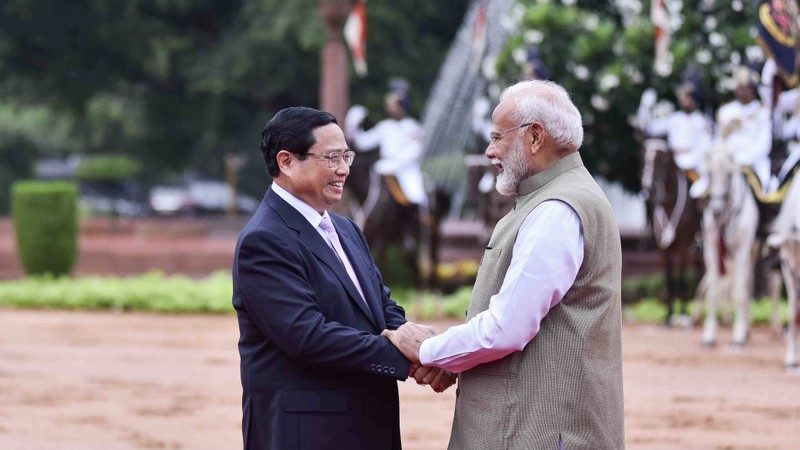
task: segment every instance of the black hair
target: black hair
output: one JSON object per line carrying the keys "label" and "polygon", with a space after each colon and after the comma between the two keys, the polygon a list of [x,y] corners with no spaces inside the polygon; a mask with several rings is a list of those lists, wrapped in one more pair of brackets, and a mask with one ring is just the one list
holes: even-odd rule
{"label": "black hair", "polygon": [[279,169],[276,158],[279,151],[284,150],[300,155],[305,154],[315,144],[314,129],[333,123],[338,124],[336,117],[327,112],[307,107],[290,107],[281,110],[271,119],[267,122],[262,132],[260,148],[267,170],[270,176],[274,177],[279,175]]}

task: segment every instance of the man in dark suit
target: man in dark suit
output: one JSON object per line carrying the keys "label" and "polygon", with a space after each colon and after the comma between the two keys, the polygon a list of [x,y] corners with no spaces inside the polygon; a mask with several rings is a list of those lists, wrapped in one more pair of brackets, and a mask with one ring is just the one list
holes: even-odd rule
{"label": "man in dark suit", "polygon": [[411,363],[380,332],[385,329],[393,330],[405,323],[404,310],[391,299],[362,234],[351,220],[326,211],[340,200],[353,156],[333,115],[310,108],[295,107],[282,110],[264,126],[260,149],[273,183],[256,212],[239,236],[233,267],[233,304],[237,312],[240,331],[239,347],[243,393],[243,448],[256,450],[323,449],[401,449],[397,381],[408,378]]}

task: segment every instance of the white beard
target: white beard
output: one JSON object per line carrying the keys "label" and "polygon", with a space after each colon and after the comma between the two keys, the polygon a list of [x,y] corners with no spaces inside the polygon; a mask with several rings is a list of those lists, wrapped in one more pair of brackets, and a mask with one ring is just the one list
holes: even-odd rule
{"label": "white beard", "polygon": [[516,195],[519,183],[527,176],[528,168],[523,153],[522,138],[518,138],[514,142],[505,159],[499,160],[504,170],[498,175],[496,183],[496,189],[500,194],[508,196]]}

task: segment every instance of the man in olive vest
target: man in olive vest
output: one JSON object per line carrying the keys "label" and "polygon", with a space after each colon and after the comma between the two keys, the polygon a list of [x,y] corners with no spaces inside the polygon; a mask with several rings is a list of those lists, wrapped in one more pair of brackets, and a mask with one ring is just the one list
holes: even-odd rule
{"label": "man in olive vest", "polygon": [[[500,171],[496,187],[502,194],[515,196],[515,207],[497,224],[484,253],[467,314],[467,322],[434,337],[430,328],[411,323],[384,333],[414,364],[440,368],[459,374],[456,407],[449,449],[568,449],[624,449],[624,423],[621,340],[621,253],[619,232],[608,201],[583,164],[578,151],[583,139],[582,118],[564,88],[550,81],[523,81],[505,90],[493,115],[491,141],[485,153]],[[430,378],[441,377],[445,371],[430,370]]]}

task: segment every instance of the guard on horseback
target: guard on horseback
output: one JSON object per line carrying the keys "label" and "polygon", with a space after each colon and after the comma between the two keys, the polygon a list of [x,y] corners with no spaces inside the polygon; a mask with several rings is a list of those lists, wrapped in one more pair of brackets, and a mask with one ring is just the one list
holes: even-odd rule
{"label": "guard on horseback", "polygon": [[[709,154],[709,171],[712,187],[708,196],[704,218],[704,243],[709,291],[706,296],[710,310],[707,314],[703,340],[708,346],[715,341],[716,323],[713,305],[721,295],[725,277],[736,285],[730,287],[736,310],[733,332],[733,344],[744,345],[748,338],[751,319],[749,302],[753,295],[768,294],[777,305],[780,286],[773,269],[777,268],[778,257],[766,253],[763,244],[766,232],[780,205],[770,206],[763,200],[775,187],[775,178],[771,171],[771,153],[773,140],[770,110],[758,96],[759,77],[757,72],[749,67],[743,66],[734,72],[733,81],[735,99],[719,107],[714,137],[713,150]],[[774,307],[772,321],[773,328],[777,329],[779,320]],[[725,275],[729,269],[733,274]]]}
{"label": "guard on horseback", "polygon": [[354,180],[349,185],[363,184],[364,197],[354,217],[369,242],[379,264],[383,265],[388,245],[399,244],[402,255],[411,271],[416,286],[426,289],[439,287],[436,269],[438,264],[439,224],[448,206],[449,197],[440,189],[426,185],[420,165],[423,154],[423,129],[419,122],[409,115],[408,83],[403,80],[393,80],[390,84],[390,92],[386,95],[384,105],[388,117],[376,123],[372,128],[365,130],[361,125],[369,111],[361,105],[354,105],[348,110],[345,120],[346,138],[358,153],[379,149],[378,159],[363,180]]}
{"label": "guard on horseback", "polygon": [[424,205],[427,201],[420,163],[422,148],[423,129],[417,120],[409,116],[408,84],[403,80],[394,80],[391,84],[391,91],[385,96],[385,107],[388,117],[367,131],[362,128],[362,123],[369,111],[361,105],[353,105],[346,115],[345,126],[348,139],[353,143],[357,151],[369,151],[379,147],[380,155],[374,167],[374,171],[386,177],[393,196],[402,205]]}
{"label": "guard on horseback", "polygon": [[[710,122],[699,108],[701,101],[699,83],[689,80],[677,88],[676,96],[681,110],[673,111],[671,105],[663,103],[657,105],[655,90],[649,89],[644,92],[637,116],[640,128],[645,138],[644,145],[645,150],[642,180],[642,193],[646,196],[648,216],[653,237],[661,255],[666,287],[662,300],[667,308],[665,324],[670,325],[676,320],[684,324],[688,322],[687,304],[693,296],[690,280],[691,268],[697,276],[701,270],[696,237],[700,228],[699,210],[689,194],[691,184],[703,171],[704,154],[711,140]],[[681,303],[682,314],[674,316],[673,304],[676,299]]]}
{"label": "guard on horseback", "polygon": [[787,78],[783,76],[778,64],[772,58],[768,58],[761,71],[761,83],[758,89],[766,107],[771,111],[772,146],[770,153],[770,176],[766,185],[751,183],[755,193],[760,203],[780,205],[783,201],[792,179],[800,164],[800,144],[798,140],[800,136],[800,117],[797,112],[800,105],[800,94],[797,87],[786,90],[792,80],[797,81],[797,76]]}
{"label": "guard on horseback", "polygon": [[766,191],[772,184],[770,154],[772,142],[770,114],[768,109],[757,96],[757,89],[759,77],[757,73],[748,67],[741,67],[734,76],[735,87],[733,100],[721,106],[718,110],[715,137],[725,146],[736,162],[748,174],[752,181],[757,182],[761,191]]}
{"label": "guard on horseback", "polygon": [[[666,138],[666,142],[675,159],[675,163],[684,171],[687,177],[693,185],[692,190],[692,197],[697,198],[702,191],[706,189],[705,179],[699,184],[694,182],[700,179],[704,171],[703,165],[704,155],[711,141],[711,123],[701,110],[702,96],[699,84],[696,80],[687,80],[676,89],[676,96],[680,109],[662,117],[655,117],[656,95],[655,90],[649,89],[643,93],[641,103],[637,113],[637,118],[642,132],[649,138]],[[647,164],[652,158],[652,154],[646,156],[645,172],[643,181],[644,189],[649,188],[649,182],[653,174],[648,174],[647,170],[652,170],[652,166]]]}

